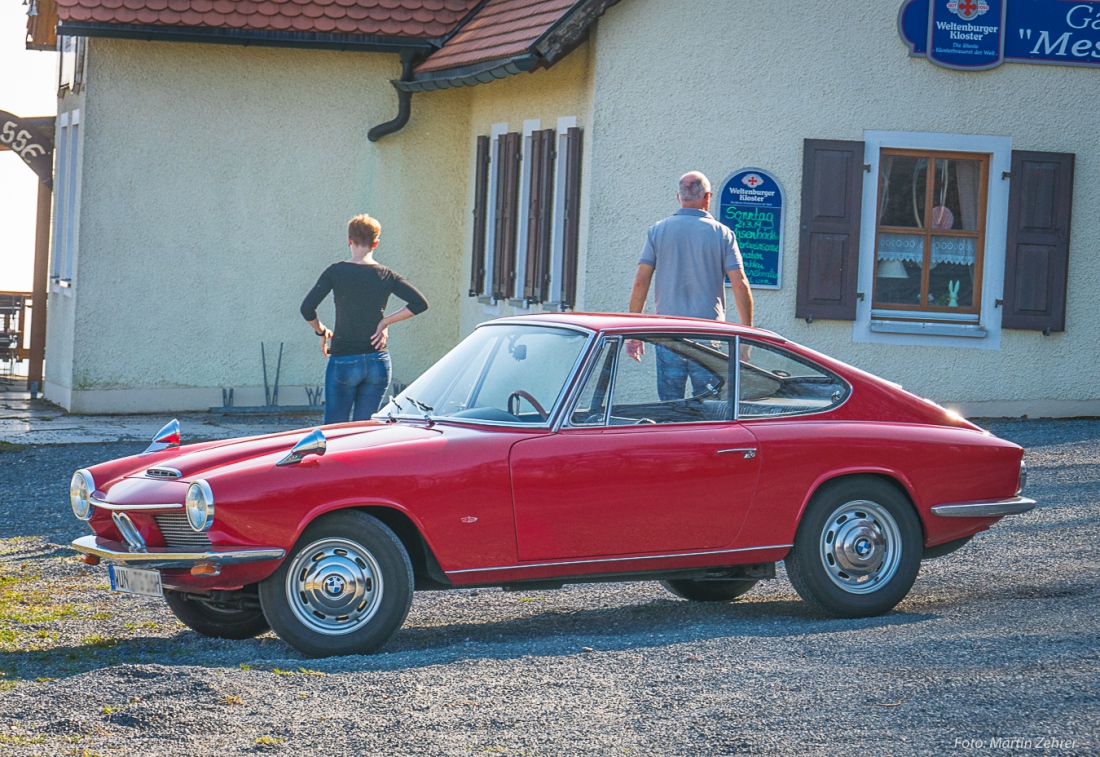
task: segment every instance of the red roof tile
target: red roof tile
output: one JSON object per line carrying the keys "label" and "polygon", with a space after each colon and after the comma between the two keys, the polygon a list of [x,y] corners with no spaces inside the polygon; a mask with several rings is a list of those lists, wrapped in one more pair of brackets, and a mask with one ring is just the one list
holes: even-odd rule
{"label": "red roof tile", "polygon": [[[93,21],[109,24],[140,24],[150,26],[179,26],[267,31],[286,30],[433,39],[445,36],[477,6],[477,0],[131,0],[57,0],[59,20],[63,23]],[[528,1],[511,4],[539,6],[547,4],[549,0]]]}
{"label": "red roof tile", "polygon": [[469,65],[486,61],[510,57],[524,52],[575,4],[577,0],[490,0],[476,16],[442,47],[416,68],[416,73],[422,73]]}

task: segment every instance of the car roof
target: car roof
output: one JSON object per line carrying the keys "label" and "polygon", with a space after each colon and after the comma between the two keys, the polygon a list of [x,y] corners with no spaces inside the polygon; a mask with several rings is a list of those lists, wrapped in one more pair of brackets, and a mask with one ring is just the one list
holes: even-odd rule
{"label": "car roof", "polygon": [[562,313],[545,312],[505,317],[486,323],[542,323],[580,327],[595,331],[643,330],[648,331],[675,330],[704,330],[743,335],[762,336],[781,341],[786,341],[783,337],[770,331],[728,322],[706,319],[646,314],[610,313]]}

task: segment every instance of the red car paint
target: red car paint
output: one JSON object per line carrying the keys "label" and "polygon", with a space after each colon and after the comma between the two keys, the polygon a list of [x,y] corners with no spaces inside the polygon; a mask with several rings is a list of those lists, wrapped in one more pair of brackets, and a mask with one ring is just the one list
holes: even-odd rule
{"label": "red car paint", "polygon": [[[599,334],[671,333],[740,337],[790,351],[837,374],[851,386],[851,394],[839,407],[813,414],[707,423],[552,429],[504,427],[468,420],[361,422],[324,427],[328,450],[293,466],[276,466],[304,431],[193,445],[109,462],[91,468],[99,498],[115,504],[182,503],[189,482],[205,478],[214,493],[216,515],[208,536],[215,547],[279,547],[289,552],[306,525],[325,513],[347,507],[395,511],[408,519],[451,585],[459,586],[771,562],[786,556],[807,503],[821,484],[845,475],[870,474],[890,479],[906,492],[921,520],[926,548],[985,530],[999,518],[941,518],[930,514],[933,505],[1008,498],[1018,490],[1022,449],[897,386],[765,331],[709,321],[636,315],[542,314],[508,321],[580,327]],[[262,580],[276,570],[278,561],[226,565],[218,576],[194,576],[184,570],[163,570],[164,586],[189,590],[233,589]],[[165,545],[151,513],[129,513],[150,547]],[[98,509],[88,523],[99,537],[122,541],[109,513]],[[152,480],[144,471],[166,465],[182,472],[176,480]],[[718,453],[753,448],[754,456]]]}

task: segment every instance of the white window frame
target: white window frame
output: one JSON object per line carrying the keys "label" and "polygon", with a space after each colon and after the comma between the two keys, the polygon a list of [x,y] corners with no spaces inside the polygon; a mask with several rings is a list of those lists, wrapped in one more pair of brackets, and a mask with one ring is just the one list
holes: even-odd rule
{"label": "white window frame", "polygon": [[[863,188],[858,273],[858,290],[864,296],[858,301],[852,341],[885,344],[954,347],[996,350],[1000,348],[1001,320],[1000,300],[1003,296],[1009,191],[1008,173],[1011,167],[1011,138],[995,136],[865,130],[864,135],[865,152],[864,163],[871,168],[864,176]],[[899,149],[977,153],[990,155],[980,313],[978,323],[947,322],[930,318],[926,321],[902,322],[877,319],[871,314],[876,258],[876,229],[878,202],[880,155],[883,149]]]}
{"label": "white window frame", "polygon": [[53,257],[51,263],[51,291],[70,295],[75,278],[79,230],[81,147],[81,111],[77,109],[59,114],[58,138],[54,193]]}

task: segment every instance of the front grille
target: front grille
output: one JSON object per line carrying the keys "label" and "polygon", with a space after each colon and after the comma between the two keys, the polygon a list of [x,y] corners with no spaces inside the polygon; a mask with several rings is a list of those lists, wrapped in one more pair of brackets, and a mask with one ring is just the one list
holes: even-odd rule
{"label": "front grille", "polygon": [[207,535],[193,530],[189,524],[185,515],[174,513],[153,516],[168,548],[186,551],[204,551],[210,549],[212,545]]}

